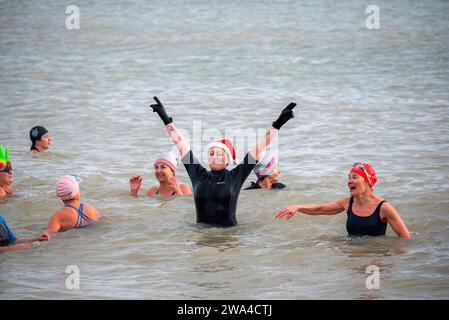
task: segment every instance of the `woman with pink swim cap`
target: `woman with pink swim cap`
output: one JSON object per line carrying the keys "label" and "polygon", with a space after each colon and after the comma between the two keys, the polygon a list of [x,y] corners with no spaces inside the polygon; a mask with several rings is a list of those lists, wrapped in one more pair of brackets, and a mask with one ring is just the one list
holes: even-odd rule
{"label": "woman with pink swim cap", "polygon": [[[159,186],[152,186],[146,193],[149,197],[157,195],[163,197],[170,197],[176,195],[188,195],[193,194],[188,184],[179,183],[176,177],[176,168],[179,161],[175,154],[171,152],[165,154],[159,155],[154,163],[154,170],[155,176],[159,183]],[[137,196],[139,190],[143,179],[139,176],[134,176],[130,178],[130,194],[133,196]]]}
{"label": "woman with pink swim cap", "polygon": [[363,236],[367,235],[372,236],[385,235],[387,224],[389,224],[395,233],[401,237],[410,237],[410,233],[403,221],[393,206],[374,193],[372,188],[377,181],[376,173],[371,165],[366,163],[355,163],[351,168],[348,177],[348,181],[349,195],[330,203],[320,204],[292,205],[278,212],[275,217],[280,219],[284,217],[288,220],[298,212],[300,212],[310,215],[334,215],[343,211],[347,211],[347,219],[346,228],[349,235]]}
{"label": "woman with pink swim cap", "polygon": [[56,194],[64,202],[64,207],[55,212],[50,219],[48,223],[48,232],[57,232],[69,229],[82,227],[94,221],[98,221],[101,215],[95,208],[87,204],[80,202],[79,178],[72,175],[66,175],[59,178],[56,184]]}

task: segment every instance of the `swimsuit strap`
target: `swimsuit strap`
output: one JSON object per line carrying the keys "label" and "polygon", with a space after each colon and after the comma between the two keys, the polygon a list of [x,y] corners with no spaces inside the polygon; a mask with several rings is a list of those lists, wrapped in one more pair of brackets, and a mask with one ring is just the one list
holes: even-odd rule
{"label": "swimsuit strap", "polygon": [[[158,188],[155,194],[156,196],[158,194],[160,189]],[[177,195],[176,194],[176,193],[174,190],[172,194],[171,196]]]}
{"label": "swimsuit strap", "polygon": [[89,222],[90,221],[94,221],[86,215],[83,211],[84,206],[81,202],[79,208],[77,208],[74,206],[67,204],[63,205],[66,207],[69,207],[73,209],[77,214],[78,215],[77,218],[74,228],[78,228],[82,226],[83,224],[83,219]]}

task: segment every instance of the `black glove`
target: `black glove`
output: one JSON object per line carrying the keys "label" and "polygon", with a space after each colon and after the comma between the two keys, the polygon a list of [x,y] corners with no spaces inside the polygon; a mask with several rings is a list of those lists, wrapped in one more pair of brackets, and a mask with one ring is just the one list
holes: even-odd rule
{"label": "black glove", "polygon": [[166,112],[164,107],[157,97],[154,97],[154,99],[157,103],[158,104],[153,104],[149,106],[153,109],[153,112],[157,112],[160,117],[164,123],[165,125],[169,124],[173,122],[172,118],[168,116]]}
{"label": "black glove", "polygon": [[292,118],[294,118],[293,108],[296,106],[296,103],[290,103],[287,107],[283,109],[278,119],[272,123],[272,126],[277,129],[279,130],[286,122]]}

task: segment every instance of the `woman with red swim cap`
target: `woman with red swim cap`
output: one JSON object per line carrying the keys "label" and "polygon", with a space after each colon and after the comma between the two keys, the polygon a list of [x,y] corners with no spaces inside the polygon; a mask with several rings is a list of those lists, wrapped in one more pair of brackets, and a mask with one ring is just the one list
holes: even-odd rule
{"label": "woman with red swim cap", "polygon": [[350,170],[348,178],[349,195],[330,203],[320,204],[292,205],[278,212],[275,217],[280,219],[284,217],[288,220],[296,214],[296,212],[301,212],[310,215],[334,215],[343,211],[347,211],[347,217],[346,228],[349,235],[366,235],[373,236],[384,235],[388,224],[389,224],[396,234],[401,237],[410,237],[409,231],[393,206],[374,193],[372,189],[377,180],[376,174],[371,164],[355,163]]}

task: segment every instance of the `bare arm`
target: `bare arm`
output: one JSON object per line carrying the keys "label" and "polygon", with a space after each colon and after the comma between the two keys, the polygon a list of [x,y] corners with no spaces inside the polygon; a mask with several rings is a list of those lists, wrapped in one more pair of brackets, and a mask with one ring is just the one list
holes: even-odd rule
{"label": "bare arm", "polygon": [[14,250],[23,249],[28,249],[32,247],[29,243],[16,243],[18,244],[14,244],[6,246],[2,246],[0,247],[0,251]]}
{"label": "bare arm", "polygon": [[408,229],[405,225],[403,221],[395,209],[391,204],[387,203],[386,203],[382,206],[381,211],[381,216],[384,216],[387,220],[387,221],[398,236],[403,237],[410,237],[410,233]]}
{"label": "bare arm", "polygon": [[264,138],[257,142],[257,143],[250,152],[251,156],[256,160],[258,161],[261,153],[271,142],[278,134],[278,130],[273,127],[269,127],[271,128],[268,128]]}
{"label": "bare arm", "polygon": [[173,118],[169,117],[164,107],[157,97],[153,97],[156,103],[149,106],[154,110],[152,111],[157,113],[163,122],[166,128],[169,135],[176,146],[182,157],[184,157],[190,150],[189,146],[188,146],[183,137],[177,129],[173,123]]}
{"label": "bare arm", "polygon": [[48,225],[47,232],[52,233],[60,232],[58,231],[61,229],[61,225],[59,220],[59,216],[56,212],[50,219],[48,223]]}
{"label": "bare arm", "polygon": [[171,123],[165,126],[169,135],[172,140],[176,146],[179,152],[180,152],[181,158],[185,156],[190,150],[190,148],[185,141],[182,135],[177,129],[173,123]]}
{"label": "bare arm", "polygon": [[46,241],[50,240],[50,237],[47,232],[41,232],[38,236],[26,237],[17,238],[16,243],[22,243],[38,241]]}
{"label": "bare arm", "polygon": [[344,204],[349,200],[345,197],[340,199],[333,202],[322,204],[316,204],[296,205],[292,205],[279,211],[275,216],[275,218],[281,219],[285,216],[287,221],[297,213],[295,212],[301,212],[310,215],[334,215],[339,213],[345,210],[345,206]]}
{"label": "bare arm", "polygon": [[191,195],[192,193],[191,189],[190,189],[189,185],[185,184],[181,184],[181,188],[183,193],[183,195]]}

